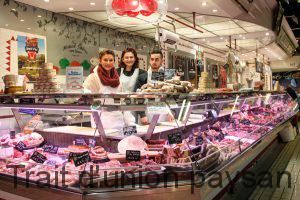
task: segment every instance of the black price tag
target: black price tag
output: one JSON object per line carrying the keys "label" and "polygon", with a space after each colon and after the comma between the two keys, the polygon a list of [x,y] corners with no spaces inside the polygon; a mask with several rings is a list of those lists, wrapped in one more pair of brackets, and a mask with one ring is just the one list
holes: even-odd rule
{"label": "black price tag", "polygon": [[135,126],[128,126],[123,128],[123,132],[124,136],[129,136],[138,134],[137,133],[137,127]]}
{"label": "black price tag", "polygon": [[43,164],[47,159],[47,157],[36,151],[35,151],[30,158],[31,159],[37,163]]}
{"label": "black price tag", "polygon": [[90,147],[94,148],[96,145],[96,140],[91,138],[89,138],[89,147]]}
{"label": "black price tag", "polygon": [[129,161],[140,161],[141,159],[141,153],[140,151],[130,150],[126,150],[126,160]]}
{"label": "black price tag", "polygon": [[108,162],[111,160],[108,158],[103,158],[105,159],[101,159],[95,160],[93,158],[93,163],[98,164]]}
{"label": "black price tag", "polygon": [[22,104],[34,104],[35,103],[35,99],[33,98],[21,98],[20,100],[19,98],[19,103]]}
{"label": "black price tag", "polygon": [[82,153],[78,153],[70,152],[68,158],[68,162],[72,161],[74,157],[81,154]]}
{"label": "black price tag", "polygon": [[74,161],[74,165],[77,167],[82,165],[90,161],[91,161],[91,159],[88,151],[78,154],[73,155],[72,160]]}
{"label": "black price tag", "polygon": [[76,138],[74,142],[76,146],[87,146],[87,145],[84,138]]}
{"label": "black price tag", "polygon": [[15,144],[15,149],[21,152],[24,152],[22,151],[26,149],[26,146],[21,140],[16,146]]}
{"label": "black price tag", "polygon": [[53,145],[47,145],[47,144],[43,146],[44,153],[45,152],[52,153],[53,154],[57,154],[59,146]]}
{"label": "black price tag", "polygon": [[172,133],[168,135],[168,138],[169,144],[178,144],[182,143],[182,136],[180,132],[174,132],[176,133]]}

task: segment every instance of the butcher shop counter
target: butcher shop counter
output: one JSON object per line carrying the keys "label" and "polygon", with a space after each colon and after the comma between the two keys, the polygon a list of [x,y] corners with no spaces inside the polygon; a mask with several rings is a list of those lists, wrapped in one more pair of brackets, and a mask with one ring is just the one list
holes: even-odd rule
{"label": "butcher shop counter", "polygon": [[[158,185],[153,188],[148,188],[144,186],[140,188],[128,190],[114,188],[110,190],[104,189],[94,189],[82,190],[73,188],[69,190],[52,187],[44,187],[42,188],[32,183],[28,184],[19,180],[16,186],[14,184],[14,180],[12,177],[4,176],[0,176],[0,198],[17,200],[26,198],[31,199],[59,200],[61,199],[80,200],[85,199],[89,200],[104,199],[119,199],[121,198],[125,200],[140,199],[147,199],[151,200],[164,199],[181,199],[185,198],[192,199],[205,199],[209,200],[214,198],[221,194],[223,190],[225,190],[227,186],[234,183],[249,167],[261,157],[271,144],[275,141],[278,136],[278,132],[290,125],[289,119],[277,126],[254,144],[252,145],[241,154],[226,164],[215,170],[222,176],[222,187],[213,187],[208,184],[211,177],[206,177],[205,182],[201,181],[199,182],[195,177],[195,181],[183,181],[179,182],[177,187],[169,183],[167,189],[162,185]],[[230,179],[227,178],[229,172]]]}
{"label": "butcher shop counter", "polygon": [[[285,129],[289,124],[290,119],[295,115],[294,104],[286,94],[259,95],[251,97],[240,97],[241,94],[228,99],[227,95],[222,99],[211,98],[193,102],[186,100],[176,106],[174,114],[176,127],[173,122],[160,122],[156,119],[146,128],[147,132],[143,140],[132,132],[127,136],[123,132],[124,138],[113,138],[115,143],[110,143],[104,128],[96,123],[96,128],[78,127],[74,131],[73,127],[53,127],[41,129],[41,134],[35,133],[26,134],[18,133],[17,141],[8,136],[0,137],[0,143],[10,147],[0,153],[0,198],[6,198],[10,195],[18,195],[30,199],[97,199],[101,198],[112,199],[120,198],[131,199],[180,199],[184,198],[195,199],[212,199],[222,193],[228,184],[234,184],[237,178],[242,175],[237,172],[242,172],[250,166],[263,154],[277,137],[279,131]],[[12,166],[26,165],[26,170],[39,169],[52,171],[54,175],[53,166],[44,165],[59,154],[64,159],[60,166],[68,166],[72,171],[68,179],[69,187],[63,187],[56,184],[45,185],[42,189],[32,178],[28,181],[24,180],[24,171],[18,171],[18,181],[14,182],[13,170],[8,169]],[[79,168],[85,170],[87,165],[102,167],[112,173],[105,180],[102,173],[97,172],[97,176],[91,179],[84,176],[82,180],[75,176]],[[12,108],[17,121],[21,121],[18,108],[34,108],[27,101],[20,104],[9,102],[2,102],[1,107]],[[119,181],[118,170],[133,173],[123,185],[118,185]],[[213,188],[210,182],[217,171],[222,176],[222,186]],[[30,123],[19,122],[21,131],[42,119],[35,115]],[[88,146],[84,144],[87,140],[81,137],[86,135],[95,140],[98,146]],[[159,112],[174,108],[174,103],[167,106],[158,105],[159,109],[152,109]],[[169,126],[170,130],[164,134],[155,131],[158,126]],[[200,115],[202,120],[194,122],[195,126],[189,124],[193,115]],[[20,141],[35,148],[22,151]],[[36,110],[48,110],[48,105],[40,103]],[[81,111],[81,105],[73,104],[70,109]],[[95,110],[101,109],[101,106],[91,106],[83,105],[87,108]],[[66,135],[79,136],[74,141],[66,139]],[[76,151],[80,155],[75,159],[70,155]],[[88,160],[77,160],[85,155],[90,155]],[[67,105],[59,105],[61,109],[69,110]],[[55,154],[48,151],[54,149],[55,145],[58,145]],[[40,159],[46,159],[39,165]],[[52,110],[59,108],[52,105]],[[34,178],[40,177],[34,173]],[[107,181],[108,185],[101,185]],[[18,199],[13,196],[9,199]],[[81,154],[83,149],[86,154]],[[126,151],[130,151],[128,157]],[[52,184],[55,179],[51,179]]]}

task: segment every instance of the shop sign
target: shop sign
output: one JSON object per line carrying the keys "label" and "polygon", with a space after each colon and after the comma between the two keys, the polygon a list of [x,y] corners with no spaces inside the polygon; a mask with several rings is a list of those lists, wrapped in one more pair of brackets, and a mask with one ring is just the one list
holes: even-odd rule
{"label": "shop sign", "polygon": [[293,52],[295,49],[295,47],[293,43],[286,32],[284,31],[286,30],[281,29],[276,39],[277,44],[289,55],[291,56]]}
{"label": "shop sign", "polygon": [[66,86],[67,92],[77,92],[81,93],[83,90],[83,67],[79,66],[81,67],[67,67],[66,70]]}

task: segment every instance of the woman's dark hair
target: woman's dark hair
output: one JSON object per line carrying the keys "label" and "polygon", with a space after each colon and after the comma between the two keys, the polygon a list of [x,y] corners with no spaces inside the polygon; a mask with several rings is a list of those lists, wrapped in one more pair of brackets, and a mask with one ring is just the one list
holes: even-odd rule
{"label": "woman's dark hair", "polygon": [[110,50],[101,50],[103,51],[99,52],[99,59],[101,60],[103,56],[108,54],[113,56],[115,61],[115,55],[114,51]]}
{"label": "woman's dark hair", "polygon": [[123,59],[125,55],[125,53],[129,53],[129,52],[133,53],[133,54],[135,58],[135,62],[132,67],[132,71],[133,70],[137,68],[139,68],[139,61],[136,50],[132,48],[127,48],[122,52],[121,56],[121,60],[119,66],[121,68],[125,68],[126,66],[124,62],[123,63]]}

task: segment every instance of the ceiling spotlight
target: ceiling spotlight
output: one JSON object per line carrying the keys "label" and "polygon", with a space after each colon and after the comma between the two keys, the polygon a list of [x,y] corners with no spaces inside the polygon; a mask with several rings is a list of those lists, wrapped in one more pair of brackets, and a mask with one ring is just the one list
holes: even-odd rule
{"label": "ceiling spotlight", "polygon": [[11,9],[12,11],[16,11],[16,9]]}
{"label": "ceiling spotlight", "polygon": [[69,11],[73,11],[75,9],[71,7],[67,9],[71,10]]}
{"label": "ceiling spotlight", "polygon": [[93,2],[90,3],[91,6],[95,6],[95,3]]}
{"label": "ceiling spotlight", "polygon": [[22,19],[19,21],[23,22],[26,20]]}
{"label": "ceiling spotlight", "polygon": [[27,30],[31,30],[32,29],[28,27]]}
{"label": "ceiling spotlight", "polygon": [[240,20],[235,19],[234,22],[238,22]]}
{"label": "ceiling spotlight", "polygon": [[268,36],[269,36],[269,32],[266,32],[265,35]]}
{"label": "ceiling spotlight", "polygon": [[179,9],[179,7],[174,8],[175,11],[178,11]]}
{"label": "ceiling spotlight", "polygon": [[217,9],[213,9],[213,10],[211,11],[215,13],[219,11]]}
{"label": "ceiling spotlight", "polygon": [[48,3],[50,0],[44,0],[44,2]]}
{"label": "ceiling spotlight", "polygon": [[39,15],[36,17],[40,18],[43,16]]}
{"label": "ceiling spotlight", "polygon": [[202,6],[206,6],[208,4],[205,2],[206,1],[202,2]]}
{"label": "ceiling spotlight", "polygon": [[221,40],[223,40],[223,37],[220,37]]}
{"label": "ceiling spotlight", "polygon": [[245,38],[247,37],[243,37],[243,40],[247,39]]}
{"label": "ceiling spotlight", "polygon": [[202,38],[202,41],[206,41],[205,37],[203,40]]}
{"label": "ceiling spotlight", "polygon": [[242,35],[239,35],[239,37],[242,37]]}
{"label": "ceiling spotlight", "polygon": [[8,25],[10,24],[5,24],[6,27],[10,26]]}

